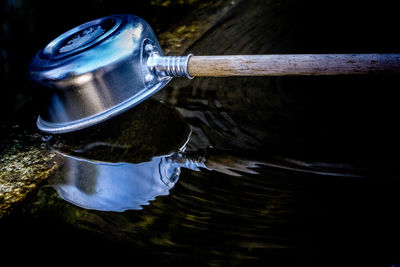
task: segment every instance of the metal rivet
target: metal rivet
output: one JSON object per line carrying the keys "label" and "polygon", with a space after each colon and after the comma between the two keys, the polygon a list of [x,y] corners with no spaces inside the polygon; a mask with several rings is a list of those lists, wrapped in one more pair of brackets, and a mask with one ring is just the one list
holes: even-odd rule
{"label": "metal rivet", "polygon": [[154,81],[155,77],[155,76],[151,74],[147,74],[145,77],[145,80],[147,84],[150,84]]}

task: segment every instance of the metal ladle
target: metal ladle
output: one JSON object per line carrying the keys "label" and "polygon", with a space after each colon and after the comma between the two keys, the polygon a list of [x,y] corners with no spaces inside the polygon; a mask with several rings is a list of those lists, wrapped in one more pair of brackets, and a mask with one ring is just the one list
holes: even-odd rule
{"label": "metal ladle", "polygon": [[29,74],[31,79],[38,87],[42,88],[44,107],[37,120],[37,127],[44,132],[54,134],[70,132],[94,125],[121,113],[146,99],[161,89],[174,77],[186,77],[190,79],[196,76],[218,77],[229,76],[272,76],[295,75],[330,75],[384,73],[400,74],[400,54],[318,54],[272,55],[216,56],[164,56],[156,37],[150,26],[140,17],[129,15],[113,15],[88,22],[70,30],[59,36],[36,54],[29,66]]}

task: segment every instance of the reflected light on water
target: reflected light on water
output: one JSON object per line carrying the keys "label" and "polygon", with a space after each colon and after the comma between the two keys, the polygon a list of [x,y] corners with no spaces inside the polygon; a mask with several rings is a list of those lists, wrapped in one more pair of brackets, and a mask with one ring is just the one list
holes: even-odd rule
{"label": "reflected light on water", "polygon": [[106,211],[116,211],[121,212],[127,210],[141,210],[143,205],[147,205],[157,197],[169,194],[169,190],[173,187],[179,178],[180,169],[180,165],[166,160],[166,157],[155,157],[150,161],[137,164],[125,163],[107,163],[92,161],[75,157],[65,156],[64,161],[64,166],[62,171],[64,175],[57,180],[53,181],[52,185],[57,191],[60,197],[67,201],[83,208]]}

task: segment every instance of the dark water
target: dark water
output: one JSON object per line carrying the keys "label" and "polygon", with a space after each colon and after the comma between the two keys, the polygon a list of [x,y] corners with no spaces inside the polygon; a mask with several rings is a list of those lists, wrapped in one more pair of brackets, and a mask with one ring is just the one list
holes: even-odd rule
{"label": "dark water", "polygon": [[[398,193],[400,185],[398,123],[399,106],[397,102],[398,78],[382,76],[365,77],[197,78],[191,81],[175,80],[151,100],[106,124],[80,133],[54,137],[45,142],[48,147],[65,155],[64,164],[49,181],[0,226],[8,251],[34,252],[38,260],[55,256],[74,263],[79,258],[94,262],[111,259],[115,262],[126,260],[132,265],[180,263],[205,266],[253,266],[388,266],[400,262],[400,231],[397,217],[400,203]],[[384,3],[373,7],[358,3],[336,2],[329,5],[305,1],[246,1],[189,49],[196,54],[216,54],[386,52],[398,52],[399,44],[390,33],[399,27],[391,8]],[[376,12],[389,14],[374,19]]]}

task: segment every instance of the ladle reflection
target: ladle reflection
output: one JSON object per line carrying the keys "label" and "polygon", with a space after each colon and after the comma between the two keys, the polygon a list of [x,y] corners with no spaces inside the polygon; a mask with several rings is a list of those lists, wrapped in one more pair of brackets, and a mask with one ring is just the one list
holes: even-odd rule
{"label": "ladle reflection", "polygon": [[50,181],[52,186],[56,189],[61,198],[83,208],[107,211],[120,211],[141,209],[159,196],[166,196],[178,180],[183,167],[195,171],[202,169],[213,170],[225,175],[236,176],[257,174],[261,171],[268,171],[272,168],[319,176],[323,175],[349,177],[364,177],[363,168],[347,165],[323,163],[294,160],[290,158],[271,155],[264,151],[262,155],[255,153],[239,151],[228,151],[211,148],[203,149],[194,149],[187,151],[186,147],[190,140],[191,131],[188,125],[179,115],[176,110],[170,108],[156,101],[149,101],[139,106],[133,111],[99,126],[93,130],[70,135],[51,138],[50,143],[54,149],[64,156],[64,164],[59,174]]}
{"label": "ladle reflection", "polygon": [[[240,176],[244,173],[251,174],[258,174],[257,170],[263,167],[283,169],[287,171],[293,171],[317,175],[352,177],[362,177],[362,175],[354,173],[355,169],[345,168],[345,172],[336,171],[328,166],[320,166],[303,162],[294,162],[289,159],[271,159],[265,162],[241,158],[213,149],[185,152],[184,149],[169,155],[153,157],[151,161],[139,163],[114,163],[94,161],[72,156],[65,155],[64,166],[59,179],[55,179],[51,182],[61,198],[83,208],[107,211],[113,211],[138,210],[160,196],[167,196],[178,180],[181,172],[181,167],[196,171],[203,169],[213,170],[227,175]],[[212,152],[208,156],[206,152]]]}
{"label": "ladle reflection", "polygon": [[78,206],[88,209],[92,209],[106,211],[114,211],[137,210],[142,209],[142,206],[147,205],[159,196],[168,195],[170,190],[178,180],[182,167],[197,171],[201,168],[208,169],[205,165],[205,158],[202,150],[192,153],[185,153],[185,145],[178,151],[169,155],[153,157],[149,162],[133,163],[124,162],[114,163],[90,160],[64,154],[60,152],[64,157],[64,164],[60,175],[56,176],[50,183],[56,190],[61,198]]}
{"label": "ladle reflection", "polygon": [[154,157],[151,161],[136,164],[126,163],[108,163],[98,162],[70,156],[65,156],[64,165],[60,179],[52,181],[52,185],[57,191],[60,197],[67,201],[84,208],[106,211],[114,211],[137,210],[148,204],[158,196],[168,195],[170,189],[174,186],[178,179],[180,174],[180,169],[184,164],[174,159],[178,154],[162,157]]}

